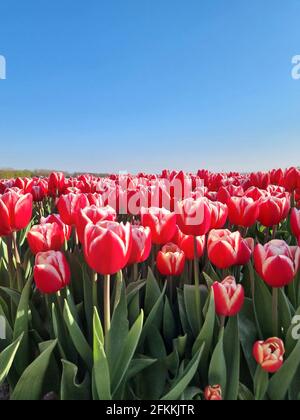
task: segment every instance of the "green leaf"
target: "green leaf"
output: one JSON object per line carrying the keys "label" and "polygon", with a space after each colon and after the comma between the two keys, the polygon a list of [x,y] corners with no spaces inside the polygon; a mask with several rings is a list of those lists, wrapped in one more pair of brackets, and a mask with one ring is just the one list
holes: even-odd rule
{"label": "green leaf", "polygon": [[161,294],[161,291],[153,273],[150,267],[149,267],[147,280],[146,284],[145,303],[145,315],[148,316],[152,310],[155,305]]}
{"label": "green leaf", "polygon": [[57,340],[48,342],[48,347],[33,363],[29,365],[23,373],[12,394],[11,400],[40,400],[42,396],[43,385],[45,377],[50,361],[51,356],[57,343]]}
{"label": "green leaf", "polygon": [[227,380],[226,395],[225,399],[231,401],[236,401],[238,397],[239,386],[240,366],[240,345],[239,338],[238,321],[238,317],[236,316],[229,319],[228,323],[225,330],[224,341],[224,350],[226,362],[227,370]]}
{"label": "green leaf", "polygon": [[238,400],[241,401],[252,401],[255,399],[253,394],[252,393],[244,384],[240,383],[239,386]]}
{"label": "green leaf", "polygon": [[65,299],[64,314],[64,319],[66,323],[67,327],[73,343],[76,349],[80,355],[82,359],[86,364],[89,370],[91,371],[93,366],[93,358],[92,351],[90,347],[81,330],[75,320],[72,314],[68,305],[67,301]]}
{"label": "green leaf", "polygon": [[166,395],[161,398],[161,400],[178,400],[185,391],[193,379],[197,371],[201,358],[204,347],[204,344],[201,349],[195,354],[190,362],[179,377],[175,381],[170,391]]}
{"label": "green leaf", "polygon": [[29,299],[31,290],[32,282],[32,278],[27,281],[27,282],[22,292],[17,311],[15,323],[14,328],[13,340],[17,340],[17,338],[23,333],[23,338],[22,342],[20,346],[20,350],[16,356],[14,365],[20,376],[29,364],[29,337],[28,333],[29,329]]}
{"label": "green leaf", "polygon": [[20,337],[4,350],[0,355],[0,385],[2,385],[8,374],[14,361],[16,355],[23,337],[23,333]]}
{"label": "green leaf", "polygon": [[204,347],[202,357],[202,362],[200,366],[200,371],[203,382],[207,382],[208,368],[208,362],[213,340],[214,333],[215,319],[216,318],[215,313],[215,306],[214,295],[215,294],[211,293],[209,298],[209,302],[208,311],[202,328],[193,347],[193,355],[196,354],[203,345],[204,343]]}
{"label": "green leaf", "polygon": [[88,373],[81,384],[77,382],[76,377],[77,379],[78,370],[77,366],[66,360],[62,360],[63,369],[61,383],[61,400],[70,401],[81,401],[90,399],[90,381]]}
{"label": "green leaf", "polygon": [[157,359],[150,358],[143,356],[141,356],[141,357],[133,359],[130,364],[127,375],[127,380],[129,380],[137,375],[145,369],[149,368],[151,366],[155,363],[156,363]]}
{"label": "green leaf", "polygon": [[265,398],[269,383],[269,374],[262,369],[261,366],[258,366],[256,372],[254,379],[255,399],[255,400],[260,401],[264,399]]}
{"label": "green leaf", "polygon": [[94,319],[93,323],[94,327],[94,334],[93,355],[94,365],[93,372],[95,384],[98,396],[100,400],[111,400],[111,386],[109,366],[107,358],[105,353],[104,346],[103,330],[101,324],[98,313],[96,308],[94,308]]}
{"label": "green leaf", "polygon": [[164,307],[163,324],[164,339],[168,341],[166,342],[170,343],[176,335],[176,324],[174,319],[174,315],[171,308],[169,301],[169,300],[166,296]]}
{"label": "green leaf", "polygon": [[213,353],[209,369],[209,384],[212,386],[216,385],[220,385],[224,396],[226,394],[227,374],[227,370],[225,357],[224,352],[224,329],[222,329],[219,340],[215,349]]}
{"label": "green leaf", "polygon": [[274,374],[270,381],[268,392],[269,397],[273,400],[284,400],[284,399],[293,380],[300,364],[300,340],[298,340],[297,344],[293,351],[281,368],[278,372]]}
{"label": "green leaf", "polygon": [[255,306],[259,324],[260,329],[264,337],[273,337],[272,307],[272,296],[267,286],[262,279],[260,279],[256,274],[255,279]]}
{"label": "green leaf", "polygon": [[192,285],[184,285],[184,297],[185,305],[187,316],[188,321],[194,336],[196,338],[199,333],[199,325],[201,328],[201,321],[203,320],[199,320],[196,303],[196,295],[195,297],[196,290],[196,286]]}
{"label": "green leaf", "polygon": [[140,339],[143,326],[144,315],[142,311],[139,317],[129,332],[125,340],[123,345],[123,349],[119,356],[119,359],[114,368],[111,375],[112,394],[116,393],[122,381],[127,373],[128,369],[133,358]]}

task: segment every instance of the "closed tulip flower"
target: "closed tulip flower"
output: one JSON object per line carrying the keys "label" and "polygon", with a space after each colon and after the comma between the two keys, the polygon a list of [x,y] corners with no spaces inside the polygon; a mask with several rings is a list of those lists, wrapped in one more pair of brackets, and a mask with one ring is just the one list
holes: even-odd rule
{"label": "closed tulip flower", "polygon": [[256,361],[261,367],[265,371],[269,373],[274,373],[278,371],[282,367],[284,360],[285,349],[283,341],[281,339],[274,337],[276,338],[271,338],[265,341],[260,341],[256,342],[253,348],[253,355]]}
{"label": "closed tulip flower", "polygon": [[[196,237],[189,235],[185,235],[180,232],[177,239],[177,244],[182,251],[183,251],[185,255],[187,260],[194,260],[195,256],[194,247],[195,247],[194,242],[194,238]],[[197,256],[198,258],[202,256],[204,252],[205,247],[206,239],[205,235],[201,236],[197,236],[196,238],[197,244]]]}
{"label": "closed tulip flower", "polygon": [[259,206],[258,202],[249,197],[233,197],[229,200],[228,205],[229,219],[231,224],[244,227],[250,227],[255,224],[259,215]]}
{"label": "closed tulip flower", "polygon": [[226,223],[228,216],[228,209],[227,205],[220,202],[209,202],[209,204],[211,211],[211,224],[210,229],[219,229],[223,228]]}
{"label": "closed tulip flower", "polygon": [[293,233],[295,237],[299,238],[300,236],[300,210],[293,208],[291,212],[290,222],[291,226],[292,233]]}
{"label": "closed tulip flower", "polygon": [[281,288],[291,283],[298,271],[300,264],[300,247],[289,247],[286,242],[282,240],[273,240],[264,245],[259,244],[255,247],[254,256],[255,268],[262,279],[270,286],[276,288]]}
{"label": "closed tulip flower", "polygon": [[208,246],[208,255],[209,259],[214,265],[220,269],[226,269],[238,264],[238,259],[241,247],[242,238],[240,232],[232,232],[226,229],[220,230],[213,230],[209,233],[207,248]]}
{"label": "closed tulip flower", "polygon": [[206,401],[221,401],[223,400],[222,395],[222,390],[220,385],[217,385],[213,386],[207,386],[204,392],[204,396]]}
{"label": "closed tulip flower", "polygon": [[152,245],[151,234],[150,228],[136,225],[132,225],[132,247],[128,263],[130,265],[141,263],[147,260],[150,254]]}
{"label": "closed tulip flower", "polygon": [[35,255],[41,252],[51,251],[49,250],[59,251],[62,247],[65,241],[65,236],[64,232],[62,228],[59,224],[55,223],[47,223],[49,224],[44,224],[33,226],[27,235],[27,240],[30,248],[33,254]]}
{"label": "closed tulip flower", "polygon": [[0,236],[9,236],[13,233],[21,230],[27,227],[30,222],[32,215],[32,210],[33,202],[31,194],[23,194],[19,192],[12,190],[7,190],[7,192],[0,196]]}
{"label": "closed tulip flower", "polygon": [[277,197],[271,197],[271,196],[261,200],[259,206],[259,215],[258,220],[263,226],[268,227],[276,226],[286,218],[289,212],[290,208],[290,199],[286,196],[281,198]]}
{"label": "closed tulip flower", "polygon": [[237,259],[237,265],[241,265],[242,266],[248,264],[250,260],[253,253],[255,247],[255,243],[253,238],[242,238],[241,241],[240,247]]}
{"label": "closed tulip flower", "polygon": [[52,294],[57,292],[63,289],[69,285],[71,276],[70,269],[66,258],[62,252],[56,251],[48,251],[36,255],[34,270],[34,278],[37,288],[43,293],[48,294]]}
{"label": "closed tulip flower", "polygon": [[90,267],[96,272],[103,275],[111,275],[117,273],[127,265],[131,253],[132,241],[131,227],[129,223],[126,224],[109,221],[103,221],[96,225],[92,224],[88,224],[85,229],[84,240],[84,248],[86,260]]}
{"label": "closed tulip flower", "polygon": [[237,285],[234,276],[227,276],[221,283],[215,282],[212,287],[214,292],[215,301],[216,309],[216,313],[220,316],[231,317],[236,315],[240,312],[242,308],[244,303],[245,295],[244,290],[242,285]]}
{"label": "closed tulip flower", "polygon": [[152,207],[148,209],[144,208],[141,209],[141,222],[144,227],[149,227],[151,231],[152,241],[154,244],[161,245],[168,243],[173,237],[176,231],[176,215],[165,209],[155,208],[157,207]]}
{"label": "closed tulip flower", "polygon": [[182,201],[177,204],[177,223],[180,229],[185,235],[200,236],[205,235],[209,231],[211,224],[211,211],[208,200],[205,198],[199,198],[197,199],[189,198]]}
{"label": "closed tulip flower", "polygon": [[108,206],[104,207],[98,207],[94,205],[81,209],[80,209],[77,216],[76,227],[78,235],[80,242],[82,242],[84,238],[84,234],[85,228],[89,223],[96,224],[102,221],[115,221],[117,217],[116,211],[112,207]]}
{"label": "closed tulip flower", "polygon": [[63,173],[59,172],[54,172],[49,175],[48,185],[49,195],[53,197],[56,197],[63,193],[65,185],[65,177]]}
{"label": "closed tulip flower", "polygon": [[69,194],[61,196],[58,201],[57,206],[60,215],[64,223],[70,226],[74,226],[76,223],[78,214],[80,210],[90,205],[86,195],[82,194],[77,194],[69,193]]}
{"label": "closed tulip flower", "polygon": [[181,275],[184,269],[185,261],[185,255],[183,251],[176,245],[172,243],[168,243],[159,252],[157,256],[157,268],[160,273],[165,276],[177,276]]}
{"label": "closed tulip flower", "polygon": [[40,224],[58,224],[64,232],[65,239],[67,242],[70,238],[72,231],[71,227],[65,224],[62,220],[59,214],[57,214],[53,213],[47,217],[42,217],[40,221]]}

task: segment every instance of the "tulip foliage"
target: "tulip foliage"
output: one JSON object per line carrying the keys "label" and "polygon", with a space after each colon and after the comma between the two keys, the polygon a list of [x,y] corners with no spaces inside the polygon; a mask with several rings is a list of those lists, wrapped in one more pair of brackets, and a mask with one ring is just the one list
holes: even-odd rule
{"label": "tulip foliage", "polygon": [[212,173],[203,169],[196,174],[165,170],[160,174],[116,175],[100,178],[90,175],[67,178],[61,173],[53,173],[47,178],[0,180],[0,391],[6,388],[10,400],[210,400],[300,400],[300,171],[296,168],[260,173]]}

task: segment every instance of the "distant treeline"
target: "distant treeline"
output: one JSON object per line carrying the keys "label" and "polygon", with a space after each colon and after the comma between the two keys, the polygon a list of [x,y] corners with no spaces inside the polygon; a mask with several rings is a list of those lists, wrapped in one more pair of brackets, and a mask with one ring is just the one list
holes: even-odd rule
{"label": "distant treeline", "polygon": [[[50,170],[24,170],[4,169],[0,169],[0,179],[8,179],[20,177],[45,177],[49,176],[50,173],[54,171]],[[64,172],[64,173],[66,177],[73,176],[78,176],[82,174],[80,173],[72,173]],[[92,174],[98,177],[104,177],[108,175],[106,174],[102,174],[98,173],[100,174]]]}

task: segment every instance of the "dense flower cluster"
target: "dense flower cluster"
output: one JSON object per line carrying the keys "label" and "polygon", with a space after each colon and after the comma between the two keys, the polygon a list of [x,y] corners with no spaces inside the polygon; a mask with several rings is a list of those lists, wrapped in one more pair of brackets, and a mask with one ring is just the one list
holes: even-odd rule
{"label": "dense flower cluster", "polygon": [[[293,304],[296,312],[299,295],[297,278],[300,262],[300,173],[297,168],[247,174],[233,173],[213,173],[202,169],[196,174],[165,170],[159,175],[141,173],[137,175],[112,175],[101,178],[90,175],[81,175],[75,178],[67,178],[61,173],[53,173],[47,178],[0,180],[0,236],[7,245],[8,253],[14,253],[15,262],[8,256],[8,266],[11,270],[25,267],[21,257],[27,261],[34,255],[33,275],[37,289],[48,296],[62,291],[74,282],[71,259],[76,257],[84,271],[88,271],[96,282],[105,279],[104,299],[109,298],[110,278],[123,271],[125,278],[137,281],[145,277],[149,266],[163,284],[167,278],[173,304],[174,288],[193,284],[196,289],[194,304],[199,321],[205,312],[200,307],[204,287],[206,295],[212,290],[216,315],[220,317],[220,326],[226,326],[226,318],[236,317],[243,309],[246,297],[254,302],[256,276],[262,283],[261,287],[266,293],[273,294],[273,308],[274,334],[282,337],[286,327],[278,315],[278,288],[282,291],[281,300],[284,295],[286,286],[293,286],[291,304],[286,303],[290,311]],[[281,339],[258,336],[259,341],[253,344],[253,356],[259,366],[271,374],[279,370],[284,362],[284,345]],[[220,400],[224,396],[220,384],[208,387],[206,382],[205,400]],[[22,233],[22,245],[27,242],[30,252],[20,256],[17,241],[17,233]],[[104,316],[110,318],[111,304],[106,302],[104,306]],[[105,320],[105,333],[110,328],[110,319]],[[212,282],[207,284],[208,271]],[[94,305],[99,299],[99,295],[95,295]],[[22,286],[18,278],[18,286],[22,292]],[[187,287],[183,298],[187,299]],[[254,311],[253,318],[258,316]]]}

